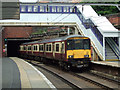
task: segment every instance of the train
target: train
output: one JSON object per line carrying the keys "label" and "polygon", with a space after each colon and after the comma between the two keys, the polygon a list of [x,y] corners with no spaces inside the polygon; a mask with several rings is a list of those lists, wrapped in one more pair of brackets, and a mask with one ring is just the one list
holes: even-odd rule
{"label": "train", "polygon": [[66,68],[64,69],[69,69],[71,67],[79,68],[88,67],[90,63],[91,55],[91,47],[90,38],[80,35],[68,35],[70,36],[65,36],[52,39],[48,39],[40,41],[35,41],[24,43],[22,43],[19,47],[20,57],[28,58],[37,59],[45,63],[46,61],[46,63],[52,61],[57,62],[60,66],[61,67]]}

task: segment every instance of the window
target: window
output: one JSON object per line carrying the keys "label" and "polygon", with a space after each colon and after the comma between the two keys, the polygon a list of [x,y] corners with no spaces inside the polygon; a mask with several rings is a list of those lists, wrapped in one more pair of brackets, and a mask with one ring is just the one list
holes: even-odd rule
{"label": "window", "polygon": [[21,12],[25,12],[26,11],[26,7],[24,6],[21,7]]}
{"label": "window", "polygon": [[47,44],[46,47],[46,51],[52,51],[51,46],[51,44]]}
{"label": "window", "polygon": [[32,6],[28,6],[28,12],[32,12]]}
{"label": "window", "polygon": [[75,41],[71,40],[67,40],[67,50],[73,50],[73,42]]}
{"label": "window", "polygon": [[84,49],[90,49],[90,40],[88,39],[84,39]]}
{"label": "window", "polygon": [[44,12],[44,6],[40,6],[40,12]]}
{"label": "window", "polygon": [[59,44],[56,44],[56,52],[59,52]]}
{"label": "window", "polygon": [[51,51],[51,44],[49,44],[49,51]]}
{"label": "window", "polygon": [[56,12],[56,7],[52,7],[52,12]]}
{"label": "window", "polygon": [[39,45],[39,51],[43,51],[43,45]]}
{"label": "window", "polygon": [[38,12],[38,6],[34,6],[34,12]]}
{"label": "window", "polygon": [[23,49],[26,50],[26,46],[25,45]]}
{"label": "window", "polygon": [[57,7],[57,12],[62,12],[62,7]]}
{"label": "window", "polygon": [[69,7],[64,7],[64,12],[69,12]]}

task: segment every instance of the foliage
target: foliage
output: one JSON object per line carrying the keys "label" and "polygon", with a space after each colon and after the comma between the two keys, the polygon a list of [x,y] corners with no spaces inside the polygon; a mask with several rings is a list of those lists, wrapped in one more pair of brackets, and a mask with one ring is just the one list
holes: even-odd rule
{"label": "foliage", "polygon": [[100,15],[106,15],[110,14],[119,13],[120,11],[116,8],[118,7],[112,6],[92,6],[95,11]]}

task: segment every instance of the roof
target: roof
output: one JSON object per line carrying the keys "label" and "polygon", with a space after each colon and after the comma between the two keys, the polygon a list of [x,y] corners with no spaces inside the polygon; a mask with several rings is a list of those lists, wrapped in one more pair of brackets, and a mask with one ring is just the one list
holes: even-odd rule
{"label": "roof", "polygon": [[23,43],[24,45],[27,44],[31,44],[40,43],[38,44],[42,43],[46,43],[58,41],[63,41],[69,39],[67,38],[78,37],[84,37],[86,36],[78,35],[68,35],[70,36],[59,37],[54,39],[50,39],[39,41],[35,41],[31,42]]}

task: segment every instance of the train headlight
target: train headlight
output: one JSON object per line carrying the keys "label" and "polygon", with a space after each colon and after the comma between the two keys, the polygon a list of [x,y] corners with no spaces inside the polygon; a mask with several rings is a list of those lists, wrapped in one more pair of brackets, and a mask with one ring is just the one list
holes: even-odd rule
{"label": "train headlight", "polygon": [[90,56],[88,55],[84,55],[85,58],[88,58]]}
{"label": "train headlight", "polygon": [[69,55],[68,58],[73,58],[73,55]]}

